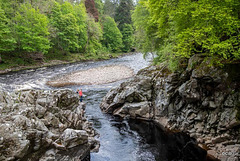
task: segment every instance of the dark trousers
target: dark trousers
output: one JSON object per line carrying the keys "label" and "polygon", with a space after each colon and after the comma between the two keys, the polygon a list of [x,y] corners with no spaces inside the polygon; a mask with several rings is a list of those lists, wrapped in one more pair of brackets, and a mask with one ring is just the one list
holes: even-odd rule
{"label": "dark trousers", "polygon": [[80,102],[82,102],[83,98],[84,97],[80,96]]}

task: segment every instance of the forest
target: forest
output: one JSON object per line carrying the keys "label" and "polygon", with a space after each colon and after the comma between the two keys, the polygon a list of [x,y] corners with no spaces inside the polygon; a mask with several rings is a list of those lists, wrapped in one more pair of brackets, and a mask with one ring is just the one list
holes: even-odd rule
{"label": "forest", "polygon": [[2,68],[8,67],[12,65],[25,65],[33,63],[37,60],[60,59],[66,60],[71,59],[100,59],[115,53],[126,53],[134,50],[133,41],[134,43],[133,32],[133,28],[131,18],[131,10],[133,10],[133,4],[132,0],[111,1],[107,0],[104,3],[100,0],[90,0],[80,1],[68,0],[70,1],[60,0],[0,0],[0,53],[1,55],[0,60]]}
{"label": "forest", "polygon": [[131,0],[77,0],[0,0],[0,63],[0,68],[5,68],[12,64],[23,65],[31,63],[33,58],[37,60],[62,59],[85,59],[109,57],[113,53],[125,53],[136,50],[142,52],[146,56],[149,52],[155,56],[154,63],[157,64],[164,62],[168,65],[171,70],[176,70],[184,64],[188,58],[195,54],[202,54],[207,57],[212,57],[212,63],[220,65],[231,62],[237,62],[240,58],[240,1],[237,0],[140,0],[136,2]]}

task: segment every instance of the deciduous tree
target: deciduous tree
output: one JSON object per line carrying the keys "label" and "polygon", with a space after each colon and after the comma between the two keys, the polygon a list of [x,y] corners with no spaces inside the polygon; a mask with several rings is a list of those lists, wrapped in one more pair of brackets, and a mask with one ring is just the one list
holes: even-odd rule
{"label": "deciduous tree", "polygon": [[6,53],[4,52],[12,51],[14,50],[16,41],[15,40],[12,35],[14,34],[11,31],[9,24],[9,19],[6,18],[4,10],[3,10],[0,5],[0,63],[2,62],[1,55],[1,53]]}
{"label": "deciduous tree", "polygon": [[239,10],[240,6],[240,1],[236,0],[221,1],[213,0],[199,0],[195,1],[189,0],[140,0],[138,6],[145,3],[144,9],[148,16],[147,21],[143,20],[144,24],[140,22],[137,16],[141,17],[143,12],[142,13],[136,10],[133,15],[134,22],[138,31],[144,29],[145,35],[151,35],[151,39],[146,39],[149,42],[154,39],[153,43],[144,43],[145,44],[150,44],[156,52],[158,56],[157,61],[168,60],[176,60],[183,57],[188,59],[191,55],[202,53],[208,56],[217,58],[217,60],[226,59],[240,59],[240,45],[239,41],[240,33],[239,31],[240,27],[240,14]]}
{"label": "deciduous tree", "polygon": [[53,36],[52,39],[54,46],[62,50],[63,52],[68,51],[74,51],[78,49],[79,47],[78,42],[78,38],[79,28],[77,24],[77,20],[74,14],[72,5],[68,2],[65,2],[65,3],[61,5],[58,3],[56,1],[52,9],[52,13],[51,18],[50,16],[52,26],[54,27],[51,35]]}
{"label": "deciduous tree", "polygon": [[46,16],[38,12],[40,11],[38,10],[33,9],[30,4],[22,4],[19,9],[14,19],[16,23],[15,28],[18,47],[18,49],[28,52],[35,52],[46,53],[50,47],[50,44],[48,38],[49,33],[48,30],[48,20]]}
{"label": "deciduous tree", "polygon": [[134,40],[133,35],[133,29],[131,24],[126,24],[126,22],[123,26],[123,28],[122,33],[121,31],[123,38],[122,37],[123,45],[122,51],[127,52],[128,52],[132,49]]}
{"label": "deciduous tree", "polygon": [[78,51],[83,52],[84,52],[88,37],[87,34],[87,15],[86,10],[84,4],[80,3],[80,4],[74,6],[75,16],[77,21],[78,31],[79,31],[77,35],[78,37],[78,44],[79,48]]}
{"label": "deciduous tree", "polygon": [[114,19],[109,16],[107,16],[104,18],[103,27],[103,44],[109,49],[113,52],[117,52],[121,50],[122,46],[122,35],[118,28],[117,27],[116,23],[115,23]]}
{"label": "deciduous tree", "polygon": [[98,22],[99,18],[99,14],[97,8],[96,8],[94,0],[85,0],[85,4],[87,12],[90,16],[94,17],[95,21]]}
{"label": "deciduous tree", "polygon": [[87,18],[87,32],[88,36],[87,43],[85,51],[92,54],[95,54],[99,51],[97,50],[101,50],[102,46],[101,42],[102,38],[103,35],[101,26],[99,22],[95,22],[95,19],[93,17],[89,16]]}

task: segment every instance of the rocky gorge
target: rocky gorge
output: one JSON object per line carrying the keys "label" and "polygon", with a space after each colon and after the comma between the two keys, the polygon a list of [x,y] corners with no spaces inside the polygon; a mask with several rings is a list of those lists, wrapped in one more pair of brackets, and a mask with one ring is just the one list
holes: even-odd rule
{"label": "rocky gorge", "polygon": [[[165,65],[155,66],[151,66],[139,71],[137,75],[127,82],[124,82],[119,86],[110,90],[106,96],[104,97],[100,106],[103,111],[124,118],[139,119],[153,121],[157,124],[172,132],[183,132],[190,135],[190,137],[195,139],[194,143],[207,151],[206,159],[213,158],[212,156],[221,160],[240,160],[240,89],[240,83],[239,64],[226,65],[222,68],[211,65],[211,59],[204,59],[204,56],[199,54],[190,58],[186,69],[180,72],[171,72]],[[187,143],[185,147],[189,145]]]}
{"label": "rocky gorge", "polygon": [[69,89],[53,90],[37,90],[31,89],[29,90],[23,90],[11,92],[8,92],[1,90],[0,95],[0,160],[37,160],[44,161],[57,160],[61,161],[66,160],[89,160],[90,151],[97,151],[100,143],[93,137],[97,135],[95,130],[92,127],[91,123],[88,122],[85,116],[85,103],[80,103],[76,93]]}

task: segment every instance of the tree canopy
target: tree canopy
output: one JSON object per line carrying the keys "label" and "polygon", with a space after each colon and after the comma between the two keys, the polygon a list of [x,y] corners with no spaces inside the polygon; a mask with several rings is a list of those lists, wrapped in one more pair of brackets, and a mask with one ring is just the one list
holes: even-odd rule
{"label": "tree canopy", "polygon": [[[57,54],[62,56],[66,56],[71,53],[77,53],[82,55],[80,56],[95,56],[99,53],[108,54],[112,52],[129,52],[133,47],[133,31],[131,19],[131,10],[133,9],[132,0],[108,0],[104,1],[100,0],[87,0],[83,1],[67,0],[11,0],[0,0],[0,54],[4,53],[14,55],[22,54],[28,57],[38,53],[36,56],[44,54],[49,55],[53,55]],[[117,19],[117,24],[115,19]],[[120,27],[121,33],[119,30]]]}
{"label": "tree canopy", "polygon": [[13,34],[10,28],[9,24],[9,20],[5,15],[5,14],[4,10],[1,9],[1,5],[0,7],[0,52],[5,52],[14,50],[16,41],[15,40],[13,37]]}
{"label": "tree canopy", "polygon": [[109,16],[107,16],[104,18],[103,27],[103,44],[108,48],[112,50],[110,51],[116,52],[121,50],[122,46],[122,35],[115,22],[114,19]]}
{"label": "tree canopy", "polygon": [[123,44],[123,48],[121,49],[125,52],[129,52],[133,47],[134,38],[133,37],[133,33],[134,31],[131,24],[126,24],[126,22],[123,26],[122,33],[123,39],[122,37]]}
{"label": "tree canopy", "polygon": [[125,23],[128,24],[132,24],[131,15],[131,10],[133,10],[133,4],[132,0],[120,0],[120,3],[118,7],[116,8],[115,17],[114,17],[116,22],[118,23],[118,27],[120,30],[121,31],[123,30],[123,26]]}
{"label": "tree canopy", "polygon": [[58,3],[56,1],[52,9],[52,14],[50,18],[52,26],[54,27],[54,32],[55,30],[54,36],[55,36],[52,40],[54,46],[62,50],[63,51],[73,51],[79,48],[78,42],[78,38],[77,36],[79,32],[79,28],[77,24],[77,20],[75,16],[74,15],[74,11],[72,5],[68,2],[66,2],[61,5]]}
{"label": "tree canopy", "polygon": [[[97,22],[99,19],[99,13],[95,5],[95,1],[93,0],[85,0],[85,4],[87,12],[87,13],[93,17],[94,17],[95,21]],[[101,8],[100,3],[100,2],[96,5],[100,8]]]}
{"label": "tree canopy", "polygon": [[39,11],[32,8],[30,4],[22,4],[19,9],[19,12],[16,13],[15,20],[16,24],[15,26],[16,32],[17,46],[19,50],[22,50],[28,52],[39,52],[46,53],[50,47],[50,45],[48,37],[49,34],[48,29],[48,20],[46,16],[41,14]]}
{"label": "tree canopy", "polygon": [[[193,55],[201,53],[207,56],[215,56],[221,59],[240,59],[240,45],[239,41],[240,31],[239,33],[240,25],[240,1],[236,0],[226,0],[222,1],[214,0],[200,0],[196,1],[188,0],[140,0],[132,16],[138,33],[143,32],[139,38],[146,37],[148,42],[141,42],[146,49],[150,48],[158,54],[157,62],[167,57],[173,60],[174,59],[183,57],[188,58]],[[143,18],[143,21],[139,18]]]}

